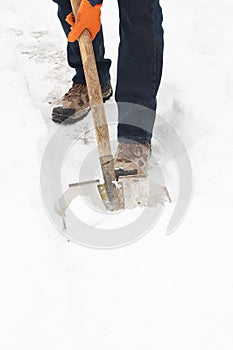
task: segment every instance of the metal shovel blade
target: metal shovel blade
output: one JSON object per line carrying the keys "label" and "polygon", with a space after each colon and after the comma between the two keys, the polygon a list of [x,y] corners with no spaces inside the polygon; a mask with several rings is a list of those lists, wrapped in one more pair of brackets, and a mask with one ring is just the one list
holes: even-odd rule
{"label": "metal shovel blade", "polygon": [[92,180],[88,181],[75,183],[69,184],[68,188],[63,195],[58,201],[58,211],[60,216],[65,217],[67,208],[68,208],[73,200],[74,199],[86,192],[90,192],[94,185],[95,188],[98,183],[99,185],[100,180],[96,179],[97,180]]}
{"label": "metal shovel blade", "polygon": [[66,221],[65,223],[66,212],[73,200],[79,196],[89,198],[88,202],[96,209],[104,211],[104,209],[111,211],[115,211],[123,208],[122,203],[119,199],[118,190],[115,183],[108,181],[108,183],[100,184],[100,179],[95,179],[97,180],[93,180],[69,184],[69,187],[58,201],[58,206],[57,210],[58,214],[62,217],[64,229],[66,229]]}
{"label": "metal shovel blade", "polygon": [[158,184],[153,181],[146,176],[135,175],[120,176],[114,186],[116,186],[117,202],[115,208],[113,205],[114,202],[109,201],[109,196],[107,190],[106,184],[100,184],[100,180],[94,180],[70,184],[69,187],[63,195],[58,201],[58,212],[63,220],[64,229],[66,229],[66,221],[65,223],[66,212],[72,201],[79,196],[88,196],[93,198],[93,194],[97,192],[96,189],[101,197],[96,199],[95,205],[99,208],[101,204],[100,198],[102,199],[102,208],[105,208],[110,211],[119,210],[119,203],[121,209],[132,209],[138,206],[156,207],[158,205],[163,205],[167,202],[171,202],[170,196],[166,187]]}
{"label": "metal shovel blade", "polygon": [[119,177],[118,184],[121,185],[122,191],[122,197],[124,201],[123,206],[126,209],[130,209],[134,208],[138,206],[143,206],[154,207],[158,205],[163,205],[167,202],[171,202],[171,198],[166,187],[158,184],[151,180],[149,177],[145,176],[135,175],[137,176],[125,176]]}

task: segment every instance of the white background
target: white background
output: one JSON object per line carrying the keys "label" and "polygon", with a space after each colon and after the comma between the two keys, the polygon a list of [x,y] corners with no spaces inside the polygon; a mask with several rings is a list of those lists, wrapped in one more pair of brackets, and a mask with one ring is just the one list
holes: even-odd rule
{"label": "white background", "polygon": [[[184,222],[172,236],[165,235],[168,217],[164,216],[157,227],[141,240],[127,247],[111,251],[98,251],[85,248],[66,241],[51,224],[44,211],[40,195],[39,182],[40,162],[48,139],[56,129],[50,119],[50,102],[54,102],[70,85],[72,74],[66,63],[65,56],[66,41],[56,16],[56,5],[50,1],[10,0],[1,4],[0,23],[0,44],[1,48],[0,65],[1,131],[0,143],[1,161],[0,184],[1,189],[0,294],[0,348],[6,350],[20,349],[57,350],[70,349],[97,350],[155,349],[164,350],[176,349],[183,350],[230,350],[233,346],[233,280],[232,276],[233,258],[232,188],[233,166],[232,119],[233,95],[232,0],[177,0],[161,2],[164,13],[165,45],[165,58],[163,79],[159,95],[159,113],[176,127],[185,143],[191,158],[194,176],[194,193],[192,203]],[[106,55],[113,60],[112,79],[114,86],[116,79],[117,46],[118,38],[118,12],[116,0],[104,0],[103,21],[106,40]]]}

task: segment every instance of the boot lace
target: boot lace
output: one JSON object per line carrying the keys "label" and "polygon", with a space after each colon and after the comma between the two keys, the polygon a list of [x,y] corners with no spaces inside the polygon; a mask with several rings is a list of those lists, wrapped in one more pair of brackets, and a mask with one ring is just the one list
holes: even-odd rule
{"label": "boot lace", "polygon": [[[71,101],[75,99],[77,99],[78,103],[80,106],[84,105],[84,101],[83,101],[82,97],[85,97],[87,101],[85,102],[89,102],[88,101],[87,87],[86,86],[81,84],[77,84],[73,83],[72,87],[69,90],[64,96],[65,99],[69,101]],[[84,95],[86,96],[83,96]]]}

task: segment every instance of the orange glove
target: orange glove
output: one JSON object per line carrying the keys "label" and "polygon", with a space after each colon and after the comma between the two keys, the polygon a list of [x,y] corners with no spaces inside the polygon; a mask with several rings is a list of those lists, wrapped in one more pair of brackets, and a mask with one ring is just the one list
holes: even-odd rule
{"label": "orange glove", "polygon": [[100,19],[101,15],[101,8],[102,4],[97,4],[94,6],[90,5],[92,4],[87,0],[82,0],[80,7],[78,12],[76,21],[75,21],[73,13],[70,13],[66,18],[67,23],[71,25],[71,30],[68,36],[68,41],[70,42],[74,42],[79,39],[80,36],[82,32],[86,29],[90,32],[91,38],[93,40],[94,40],[101,27],[101,23]]}

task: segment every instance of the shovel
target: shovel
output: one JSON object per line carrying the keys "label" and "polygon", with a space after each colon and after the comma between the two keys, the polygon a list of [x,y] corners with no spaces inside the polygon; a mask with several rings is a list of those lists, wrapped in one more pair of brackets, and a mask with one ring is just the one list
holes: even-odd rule
{"label": "shovel", "polygon": [[[107,211],[116,211],[127,208],[133,208],[137,206],[155,206],[171,200],[166,187],[158,185],[152,181],[146,176],[138,176],[136,170],[135,175],[120,176],[116,175],[114,167],[114,161],[111,149],[109,131],[104,107],[101,88],[96,64],[92,41],[88,30],[84,30],[78,40],[87,87],[92,115],[94,124],[100,162],[104,183],[100,184],[100,180],[96,179],[92,181],[88,181],[70,184],[68,189],[58,202],[60,213],[64,221],[66,211],[73,199],[82,194],[81,188],[88,189],[88,186],[97,186],[100,197]],[[76,18],[81,0],[71,0],[71,4],[73,13]]]}

